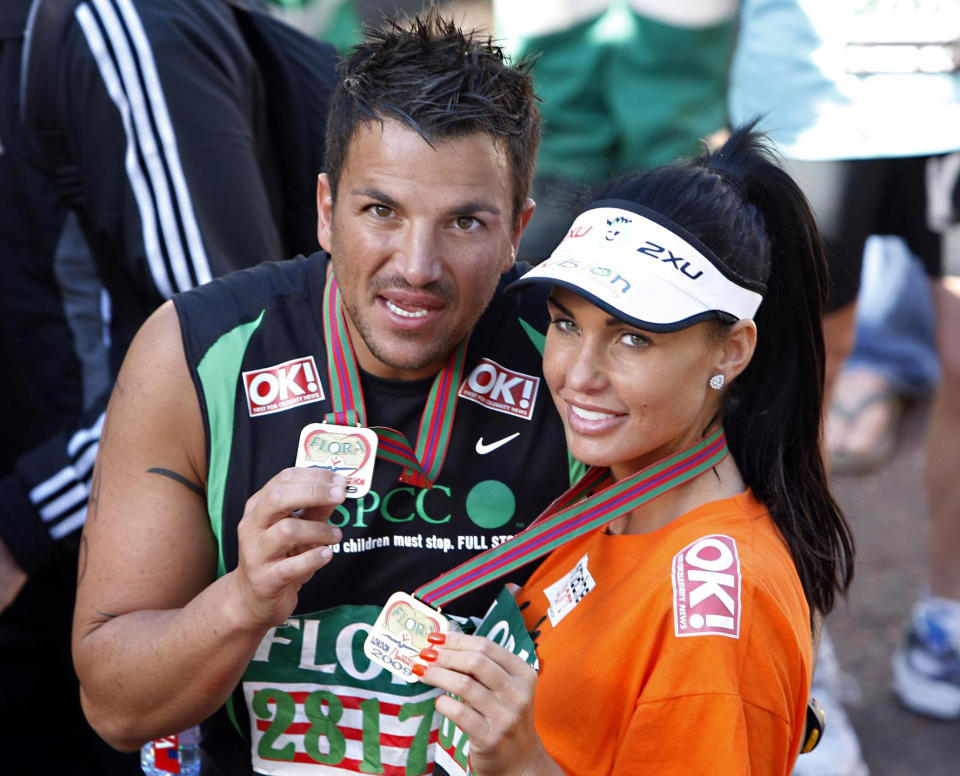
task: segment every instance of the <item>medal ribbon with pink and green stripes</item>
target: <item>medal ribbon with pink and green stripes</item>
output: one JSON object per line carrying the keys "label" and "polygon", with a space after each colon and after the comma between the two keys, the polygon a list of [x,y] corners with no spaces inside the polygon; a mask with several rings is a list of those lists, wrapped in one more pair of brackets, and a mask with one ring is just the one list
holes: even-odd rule
{"label": "medal ribbon with pink and green stripes", "polygon": [[580,482],[557,499],[526,529],[512,539],[467,561],[414,591],[414,596],[430,606],[440,608],[451,601],[540,557],[568,541],[602,526],[678,486],[694,479],[719,463],[728,453],[725,436],[721,428],[700,442],[604,488],[586,498],[582,497],[610,477],[607,469],[591,468]]}
{"label": "medal ribbon with pink and green stripes", "polygon": [[[388,427],[371,427],[378,437],[377,457],[400,465],[403,469],[400,479],[404,483],[424,488],[430,488],[439,476],[448,448],[455,414],[457,394],[463,375],[467,341],[466,337],[458,346],[432,384],[421,419],[415,450],[403,433]],[[344,426],[366,425],[364,402],[358,367],[341,307],[339,288],[332,271],[328,271],[323,303],[324,335],[327,347],[327,366],[330,386],[332,411],[324,416],[324,422]]]}

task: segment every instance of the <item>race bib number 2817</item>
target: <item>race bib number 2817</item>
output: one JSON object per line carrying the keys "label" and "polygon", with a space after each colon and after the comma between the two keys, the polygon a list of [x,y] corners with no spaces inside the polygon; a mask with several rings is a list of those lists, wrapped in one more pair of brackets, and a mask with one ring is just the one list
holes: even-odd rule
{"label": "race bib number 2817", "polygon": [[408,684],[365,657],[362,647],[379,607],[345,606],[314,614],[295,617],[267,633],[243,677],[243,690],[250,722],[251,760],[255,772],[275,776],[320,776],[364,773],[391,776],[421,776],[430,772],[438,737],[439,716],[433,705],[438,691],[420,683]]}

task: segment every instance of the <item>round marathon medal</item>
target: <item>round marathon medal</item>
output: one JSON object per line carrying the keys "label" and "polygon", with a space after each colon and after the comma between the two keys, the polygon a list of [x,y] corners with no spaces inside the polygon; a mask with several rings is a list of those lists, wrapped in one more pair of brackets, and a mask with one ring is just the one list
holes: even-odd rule
{"label": "round marathon medal", "polygon": [[368,428],[343,426],[323,423],[311,423],[301,430],[295,466],[328,469],[346,478],[346,497],[351,498],[360,498],[368,492],[371,486],[378,440],[375,432]]}
{"label": "round marathon medal", "polygon": [[417,682],[420,678],[411,671],[421,650],[431,645],[426,636],[432,633],[444,633],[451,629],[451,622],[437,611],[406,593],[396,592],[389,599],[372,626],[364,643],[364,652],[371,661],[385,668],[395,676],[409,683]]}

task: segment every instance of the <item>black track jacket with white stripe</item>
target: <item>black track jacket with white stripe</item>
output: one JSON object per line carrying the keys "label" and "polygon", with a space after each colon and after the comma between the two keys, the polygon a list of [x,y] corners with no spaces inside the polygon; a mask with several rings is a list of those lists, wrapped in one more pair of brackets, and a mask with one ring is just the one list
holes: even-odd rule
{"label": "black track jacket with white stripe", "polygon": [[[61,201],[77,213],[102,281],[111,298],[111,362],[115,374],[137,329],[156,307],[171,296],[232,270],[316,250],[315,177],[323,168],[323,138],[329,94],[336,81],[334,50],[278,21],[227,0],[33,0],[25,27],[19,99],[24,153],[56,185]],[[0,484],[0,537],[23,568],[30,573],[48,560],[57,542],[76,534],[85,518],[89,484],[103,421],[104,398],[96,409],[41,447],[25,453]],[[26,340],[20,346],[26,353],[37,344]],[[4,109],[17,103],[7,94]]]}

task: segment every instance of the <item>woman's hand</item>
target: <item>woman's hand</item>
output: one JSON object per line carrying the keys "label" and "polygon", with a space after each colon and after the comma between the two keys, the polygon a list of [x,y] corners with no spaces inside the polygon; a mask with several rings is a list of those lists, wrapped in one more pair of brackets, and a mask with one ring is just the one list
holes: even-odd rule
{"label": "woman's hand", "polygon": [[421,681],[458,696],[461,700],[443,694],[436,699],[436,710],[454,723],[470,738],[469,761],[473,770],[481,776],[526,776],[563,773],[545,751],[534,726],[533,702],[537,675],[535,669],[520,658],[486,638],[454,632],[432,635],[435,647],[421,651],[420,658],[426,662],[426,668],[417,665],[413,671],[421,675]]}

